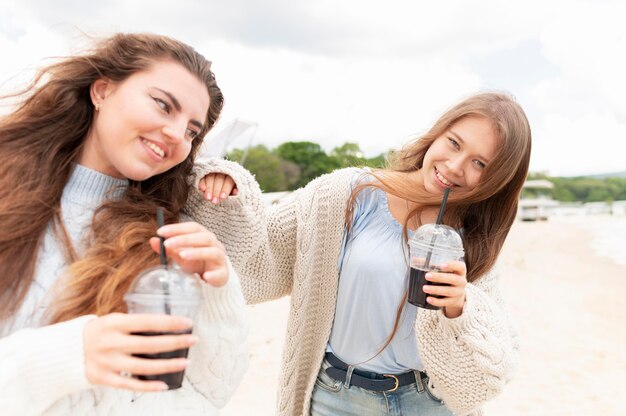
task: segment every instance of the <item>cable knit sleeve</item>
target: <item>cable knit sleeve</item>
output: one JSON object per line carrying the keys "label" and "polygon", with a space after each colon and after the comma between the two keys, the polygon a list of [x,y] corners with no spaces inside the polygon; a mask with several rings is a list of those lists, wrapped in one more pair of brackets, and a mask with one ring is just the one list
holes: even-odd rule
{"label": "cable knit sleeve", "polygon": [[196,316],[193,332],[199,339],[198,343],[190,349],[189,356],[191,364],[186,373],[186,377],[193,387],[218,408],[223,407],[234,392],[248,366],[248,346],[246,340],[248,329],[244,300],[237,274],[229,264],[229,281],[222,287],[214,287],[207,284],[203,284],[205,303]]}
{"label": "cable knit sleeve", "polygon": [[85,324],[96,316],[89,315],[57,324],[34,329],[22,329],[0,340],[0,407],[2,414],[13,415],[39,415],[62,397],[92,387],[85,376],[83,346],[83,331]]}
{"label": "cable knit sleeve", "polygon": [[[188,202],[185,211],[192,218],[212,231],[223,244],[241,278],[243,293],[248,303],[256,303],[274,299],[287,295],[292,291],[293,269],[296,258],[297,209],[298,199],[292,196],[282,203],[269,207],[263,204],[259,187],[251,174],[241,166],[233,162],[217,159],[199,160],[195,168]],[[197,188],[198,180],[210,173],[225,173],[235,180],[239,193],[216,205],[204,200]]]}
{"label": "cable knit sleeve", "polygon": [[449,319],[440,311],[419,310],[416,325],[416,333],[421,356],[426,369],[435,387],[435,392],[455,414],[466,415],[479,411],[481,405],[498,394],[510,379],[517,365],[519,345],[517,335],[507,317],[497,284],[497,267],[473,283],[468,284],[466,288],[466,304],[461,317]]}

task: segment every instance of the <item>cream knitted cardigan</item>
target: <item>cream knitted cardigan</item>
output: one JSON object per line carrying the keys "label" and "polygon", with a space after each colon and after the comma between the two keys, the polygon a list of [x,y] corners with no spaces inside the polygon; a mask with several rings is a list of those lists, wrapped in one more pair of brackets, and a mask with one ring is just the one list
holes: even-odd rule
{"label": "cream knitted cardigan", "polygon": [[[236,270],[240,273],[244,295],[249,303],[256,303],[291,294],[291,303],[279,386],[278,415],[309,415],[310,399],[333,323],[338,285],[338,261],[343,237],[345,212],[351,182],[358,170],[346,169],[322,176],[291,195],[286,201],[267,209],[262,204],[258,185],[247,171],[232,162],[211,159],[200,161],[195,170],[195,183],[208,172],[219,172],[229,174],[236,182],[240,194],[215,207],[204,202],[199,192],[192,192],[187,208],[192,217],[212,230],[225,245]],[[420,310],[415,321],[416,339],[425,369],[436,387],[435,392],[456,415],[480,414],[481,405],[499,393],[510,378],[516,366],[518,347],[517,337],[507,318],[497,285],[497,272],[492,270],[466,287],[467,299],[462,316],[449,320],[440,311]]]}

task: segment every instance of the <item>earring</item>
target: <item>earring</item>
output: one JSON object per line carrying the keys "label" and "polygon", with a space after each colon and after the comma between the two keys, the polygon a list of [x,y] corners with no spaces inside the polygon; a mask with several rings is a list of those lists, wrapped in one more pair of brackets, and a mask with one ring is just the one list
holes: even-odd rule
{"label": "earring", "polygon": [[95,105],[94,103],[95,111],[99,111],[100,107],[100,104],[96,103]]}

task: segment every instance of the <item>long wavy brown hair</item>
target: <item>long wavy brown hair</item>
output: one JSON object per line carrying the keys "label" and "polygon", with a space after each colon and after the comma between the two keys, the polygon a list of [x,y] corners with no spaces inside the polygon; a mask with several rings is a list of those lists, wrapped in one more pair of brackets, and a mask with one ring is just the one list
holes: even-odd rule
{"label": "long wavy brown hair", "polygon": [[[408,222],[420,224],[420,215],[424,209],[440,206],[441,196],[430,195],[418,182],[407,180],[407,173],[414,172],[422,167],[425,155],[431,144],[455,123],[466,117],[482,117],[491,121],[498,142],[496,156],[486,167],[476,188],[468,192],[457,191],[450,192],[443,223],[462,229],[468,282],[473,282],[493,267],[516,216],[519,197],[528,172],[531,150],[531,132],[529,123],[521,106],[509,95],[497,92],[485,92],[468,97],[445,112],[424,135],[411,141],[390,157],[387,168],[370,173],[379,181],[364,181],[352,190],[346,213],[346,222],[349,232],[358,195],[365,187],[375,187],[418,205],[409,214],[403,225],[404,236],[406,242]],[[389,343],[397,328],[406,299],[406,294],[398,308],[396,321],[392,334],[385,344]]]}
{"label": "long wavy brown hair", "polygon": [[[187,178],[191,173],[195,157],[203,138],[216,122],[223,107],[223,97],[211,69],[211,63],[188,45],[167,37],[150,34],[118,34],[97,43],[93,49],[82,54],[65,58],[40,70],[25,89],[4,98],[20,99],[16,110],[0,119],[0,251],[0,320],[11,317],[20,306],[34,279],[36,260],[46,229],[50,225],[67,248],[65,255],[70,265],[58,288],[50,313],[50,322],[59,322],[90,313],[101,315],[125,310],[123,296],[135,275],[142,269],[157,262],[158,258],[148,244],[149,238],[155,235],[156,223],[154,219],[157,205],[165,208],[167,221],[176,221],[188,197]],[[207,86],[210,102],[203,127],[186,160],[168,171],[141,182],[131,181],[124,197],[107,201],[95,212],[84,255],[79,259],[73,248],[60,216],[60,198],[94,119],[94,110],[90,95],[90,86],[101,77],[118,83],[160,61],[178,62]]]}

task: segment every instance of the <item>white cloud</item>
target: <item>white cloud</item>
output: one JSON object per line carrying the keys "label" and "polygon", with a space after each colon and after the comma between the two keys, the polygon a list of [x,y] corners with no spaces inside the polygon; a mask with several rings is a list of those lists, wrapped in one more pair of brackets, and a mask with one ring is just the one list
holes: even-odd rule
{"label": "white cloud", "polygon": [[[409,135],[423,130],[434,118],[439,111],[463,94],[476,89],[481,81],[461,68],[449,67],[441,60],[417,62],[412,60],[387,60],[363,59],[344,62],[335,58],[322,58],[285,51],[277,52],[252,50],[240,47],[235,50],[229,45],[220,45],[229,52],[216,60],[215,70],[227,98],[224,119],[238,117],[259,121],[258,137],[267,143],[275,144],[292,139],[313,140],[330,149],[346,140],[358,140],[367,153],[379,153],[388,149],[390,145],[399,144]],[[215,45],[212,49],[219,58],[222,52]],[[436,82],[445,78],[445,83]]]}
{"label": "white cloud", "polygon": [[623,171],[626,167],[624,159],[624,137],[626,137],[626,125],[607,114],[588,114],[578,118],[555,114],[551,114],[543,119],[539,127],[544,136],[544,140],[536,141],[533,145],[532,165],[538,170],[547,170],[553,175],[581,175],[602,172],[610,172]]}
{"label": "white cloud", "polygon": [[[531,167],[555,174],[577,174],[626,169],[622,156],[626,108],[624,79],[626,30],[620,20],[626,13],[621,1],[576,0],[505,2],[495,0],[424,2],[407,1],[365,2],[356,0],[284,1],[212,1],[178,0],[174,5],[170,2],[110,0],[101,2],[24,0],[0,4],[0,47],[6,57],[0,65],[0,93],[27,79],[22,69],[40,63],[43,57],[69,53],[84,44],[85,35],[104,35],[117,31],[149,31],[169,35],[187,42],[213,60],[216,74],[228,101],[218,129],[237,117],[259,123],[255,139],[272,146],[286,140],[315,140],[328,149],[348,141],[358,141],[365,153],[371,156],[400,144],[410,135],[424,131],[445,108],[472,91],[487,88],[506,89],[515,95],[526,109],[533,128],[534,149]],[[563,152],[562,158],[554,158],[557,150]],[[594,146],[583,145],[591,140]]]}

